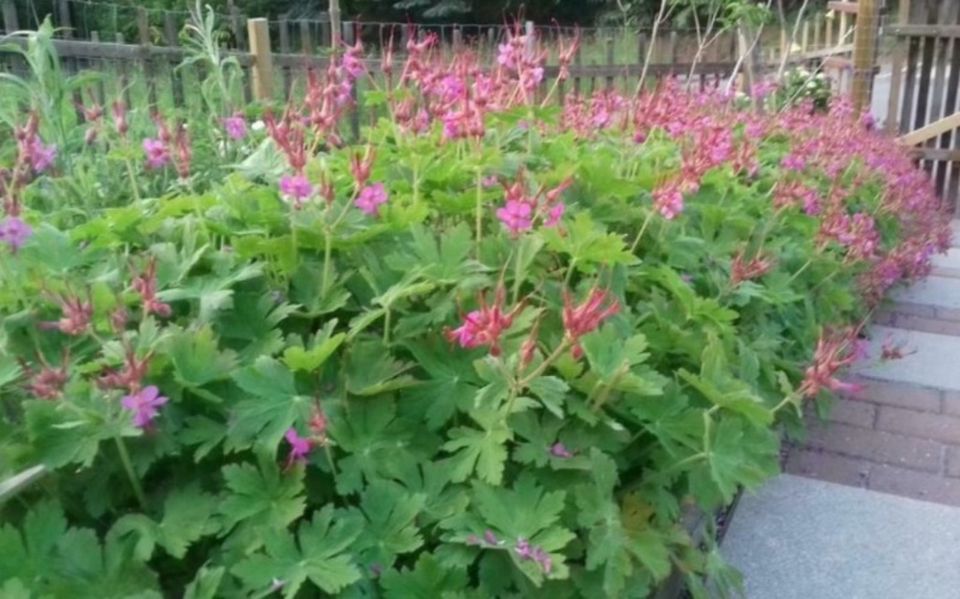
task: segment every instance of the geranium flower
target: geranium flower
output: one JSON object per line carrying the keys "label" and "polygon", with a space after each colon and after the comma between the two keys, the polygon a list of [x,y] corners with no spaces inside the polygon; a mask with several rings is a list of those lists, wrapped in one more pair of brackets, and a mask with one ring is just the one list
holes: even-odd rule
{"label": "geranium flower", "polygon": [[247,124],[242,114],[237,113],[232,116],[224,118],[223,121],[224,130],[231,139],[236,140],[240,140],[246,137],[247,133]]}
{"label": "geranium flower", "polygon": [[168,164],[171,158],[168,146],[162,140],[153,138],[147,138],[143,140],[143,148],[146,155],[146,161],[148,168],[155,169],[162,168]]}
{"label": "geranium flower", "polygon": [[291,203],[296,207],[300,207],[314,194],[314,188],[306,177],[302,175],[287,175],[280,178],[279,187],[282,195],[285,200]]}
{"label": "geranium flower", "polygon": [[579,305],[574,305],[570,292],[564,291],[563,323],[567,338],[573,342],[573,357],[579,359],[582,355],[582,349],[579,343],[581,337],[597,329],[603,320],[619,313],[619,302],[606,291],[594,288],[586,300]]}
{"label": "geranium flower", "polygon": [[121,402],[123,407],[133,413],[133,425],[141,429],[148,428],[159,413],[158,409],[168,402],[168,398],[164,396],[159,395],[159,389],[155,386],[151,385],[135,393],[123,397]]}
{"label": "geranium flower", "polygon": [[515,235],[528,230],[532,227],[533,213],[533,206],[528,202],[521,200],[507,200],[506,205],[496,210],[496,216],[510,232],[511,234]]}
{"label": "geranium flower", "polygon": [[307,459],[312,447],[312,443],[309,438],[301,437],[294,428],[290,427],[285,434],[285,439],[290,446],[290,450],[285,468],[290,468],[296,463],[306,463]]}
{"label": "geranium flower", "polygon": [[18,251],[32,234],[32,228],[17,216],[9,216],[0,223],[0,241],[8,244],[13,252]]}
{"label": "geranium flower", "polygon": [[388,201],[388,196],[383,183],[375,183],[366,186],[361,190],[356,199],[355,204],[361,211],[370,216],[374,216],[379,214],[379,207]]}

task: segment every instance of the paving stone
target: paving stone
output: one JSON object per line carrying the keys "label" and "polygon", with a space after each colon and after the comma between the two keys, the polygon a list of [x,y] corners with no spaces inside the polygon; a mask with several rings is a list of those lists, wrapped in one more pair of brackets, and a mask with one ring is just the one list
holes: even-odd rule
{"label": "paving stone", "polygon": [[881,356],[883,343],[889,338],[909,352],[901,359],[878,362],[874,360],[867,362],[856,368],[855,372],[870,378],[921,385],[941,389],[960,390],[960,369],[956,360],[960,353],[960,337],[876,326],[871,328],[871,337],[869,351],[872,357]]}
{"label": "paving stone", "polygon": [[948,250],[946,254],[939,254],[934,256],[932,260],[933,266],[932,274],[935,276],[952,277],[960,277],[960,248],[953,247]]}
{"label": "paving stone", "polygon": [[765,486],[755,495],[745,495],[734,514],[721,549],[726,558],[744,573],[747,599],[947,599],[957,597],[960,586],[960,509],[836,484],[788,475],[783,475]]}
{"label": "paving stone", "polygon": [[950,310],[960,310],[960,279],[946,277],[930,276],[925,279],[909,286],[895,289],[890,293],[890,298],[894,303],[896,312],[913,314],[921,316],[931,317],[940,315],[939,309],[946,309],[945,314],[950,314]]}
{"label": "paving stone", "polygon": [[951,446],[947,448],[946,461],[946,472],[948,476],[955,477],[960,477],[960,447]]}
{"label": "paving stone", "polygon": [[875,465],[867,460],[852,458],[828,452],[816,451],[800,448],[791,448],[784,466],[784,471],[791,474],[854,486],[865,486],[871,467]]}
{"label": "paving stone", "polygon": [[811,423],[806,443],[806,447],[838,453],[849,457],[862,458],[924,471],[939,472],[943,448],[942,444],[925,439],[918,439],[884,431],[871,430],[838,423]]}
{"label": "paving stone", "polygon": [[859,399],[853,399],[841,398],[833,403],[828,417],[830,421],[842,423],[865,428],[873,428],[875,423],[877,407],[873,404]]}
{"label": "paving stone", "polygon": [[[960,479],[945,477],[941,475],[923,472],[887,465],[878,465],[871,469],[869,481],[870,489],[917,499],[956,506],[960,506]],[[956,566],[960,567],[959,561]]]}
{"label": "paving stone", "polygon": [[[861,386],[860,390],[848,395],[859,400],[867,400],[876,403],[932,412],[939,412],[941,408],[941,391],[914,384],[904,384],[891,381],[868,379],[861,376],[855,376],[850,379]],[[958,395],[958,405],[960,405],[960,395]]]}
{"label": "paving stone", "polygon": [[956,418],[943,414],[937,414],[904,409],[887,406],[882,406],[879,410],[876,426],[877,429],[915,437],[935,440],[947,443],[960,444],[960,418]]}

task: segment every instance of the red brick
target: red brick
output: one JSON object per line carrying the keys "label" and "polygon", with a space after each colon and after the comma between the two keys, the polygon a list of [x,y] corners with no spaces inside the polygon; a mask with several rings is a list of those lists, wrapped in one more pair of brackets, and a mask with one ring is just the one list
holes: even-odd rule
{"label": "red brick", "polygon": [[808,447],[837,453],[850,457],[864,458],[873,461],[933,472],[939,472],[943,445],[929,440],[914,438],[888,432],[859,428],[839,423],[811,424],[807,443]]}
{"label": "red brick", "polygon": [[939,319],[946,321],[951,321],[955,322],[960,321],[960,309],[941,307],[937,307],[936,314]]}
{"label": "red brick", "polygon": [[853,486],[865,486],[870,469],[874,464],[866,460],[851,458],[832,453],[794,448],[789,454],[784,469],[788,473],[811,478]]}
{"label": "red brick", "polygon": [[864,399],[876,403],[923,411],[939,412],[941,408],[941,394],[940,390],[908,384],[883,381],[858,377],[852,381],[864,386],[861,390],[850,395],[857,399]]}
{"label": "red brick", "polygon": [[936,311],[936,307],[931,305],[914,303],[902,301],[896,301],[892,308],[893,313],[899,315],[911,315],[931,318],[935,317]]}
{"label": "red brick", "polygon": [[847,424],[864,428],[873,428],[875,423],[877,407],[873,404],[862,400],[842,398],[832,403],[828,419],[832,421]]}
{"label": "red brick", "polygon": [[919,438],[930,439],[949,443],[960,444],[960,418],[956,418],[943,414],[936,414],[885,406],[880,407],[876,426],[878,430],[884,430]]}
{"label": "red brick", "polygon": [[944,413],[956,416],[960,416],[960,392],[952,390],[948,390],[943,392],[943,409]]}
{"label": "red brick", "polygon": [[960,479],[948,478],[937,475],[885,465],[879,465],[872,469],[869,478],[869,488],[879,491],[910,497],[917,499],[952,505],[960,507]]}
{"label": "red brick", "polygon": [[960,447],[947,447],[946,464],[946,471],[948,476],[960,478]]}
{"label": "red brick", "polygon": [[897,312],[886,317],[881,320],[877,320],[877,324],[882,324],[891,326],[895,326],[901,329],[906,329],[937,334],[960,336],[960,323],[951,319],[944,319],[936,317],[928,317],[905,313]]}

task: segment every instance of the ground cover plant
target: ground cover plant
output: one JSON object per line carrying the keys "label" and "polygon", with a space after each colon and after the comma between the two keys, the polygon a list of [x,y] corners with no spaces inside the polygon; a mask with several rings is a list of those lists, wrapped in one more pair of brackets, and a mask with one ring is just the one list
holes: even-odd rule
{"label": "ground cover plant", "polygon": [[[708,534],[701,543],[682,523],[690,509],[714,510],[777,472],[780,429],[800,432],[802,407],[845,389],[840,370],[862,356],[861,327],[890,286],[926,274],[931,256],[948,245],[946,221],[927,181],[903,153],[839,100],[825,108],[688,89],[673,81],[633,98],[607,92],[557,103],[555,82],[543,81],[542,56],[519,32],[501,47],[496,66],[476,64],[467,50],[445,62],[432,55],[430,38],[413,39],[404,63],[366,63],[359,47],[346,48],[327,71],[311,73],[307,94],[286,106],[246,107],[231,103],[235,68],[200,43],[195,57],[208,63],[203,112],[177,114],[83,98],[83,126],[74,127],[73,91],[87,80],[63,78],[41,31],[26,51],[37,77],[2,82],[21,108],[4,113],[11,127],[0,152],[4,215],[0,225],[0,395],[0,480],[41,463],[46,473],[29,485],[1,487],[0,588],[4,597],[314,597],[646,597],[672,570],[681,573],[695,597],[736,589],[737,574],[727,568]],[[352,105],[352,85],[376,68],[390,83],[365,99],[388,114],[350,142],[343,133]]]}

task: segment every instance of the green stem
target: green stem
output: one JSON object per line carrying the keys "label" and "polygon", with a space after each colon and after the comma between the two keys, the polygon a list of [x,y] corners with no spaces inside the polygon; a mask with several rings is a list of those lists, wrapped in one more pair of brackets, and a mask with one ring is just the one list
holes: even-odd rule
{"label": "green stem", "polygon": [[631,245],[630,252],[635,253],[639,243],[647,228],[654,215],[654,211],[655,210],[651,209],[644,221],[642,225],[640,230]]}
{"label": "green stem", "polygon": [[383,342],[385,346],[390,346],[391,315],[391,311],[388,306],[385,310],[384,323],[383,338]]}
{"label": "green stem", "polygon": [[135,174],[131,160],[129,158],[125,158],[125,163],[127,172],[130,182],[134,197],[137,203],[140,203],[141,198]]}
{"label": "green stem", "polygon": [[519,293],[522,275],[523,247],[522,243],[518,239],[514,275],[513,287],[512,294],[513,302],[515,305],[519,298]]}
{"label": "green stem", "polygon": [[324,252],[322,276],[321,289],[321,296],[325,298],[328,290],[329,281],[331,274],[331,258],[332,246],[331,233],[329,230],[325,230],[324,235]]}
{"label": "green stem", "polygon": [[477,260],[479,260],[480,256],[480,247],[482,239],[482,186],[482,171],[477,168],[476,201],[475,211],[476,245]]}
{"label": "green stem", "polygon": [[129,454],[123,441],[118,435],[114,437],[120,459],[134,493],[142,510],[146,510],[146,502],[143,490],[139,480],[135,473],[130,459]]}
{"label": "green stem", "polygon": [[565,338],[550,355],[546,357],[542,363],[537,368],[524,378],[519,380],[516,386],[518,390],[523,390],[533,380],[539,376],[557,359],[561,356],[564,351],[569,348],[570,342]]}
{"label": "green stem", "polygon": [[812,258],[810,258],[791,276],[787,283],[791,283],[803,273],[812,263]]}

